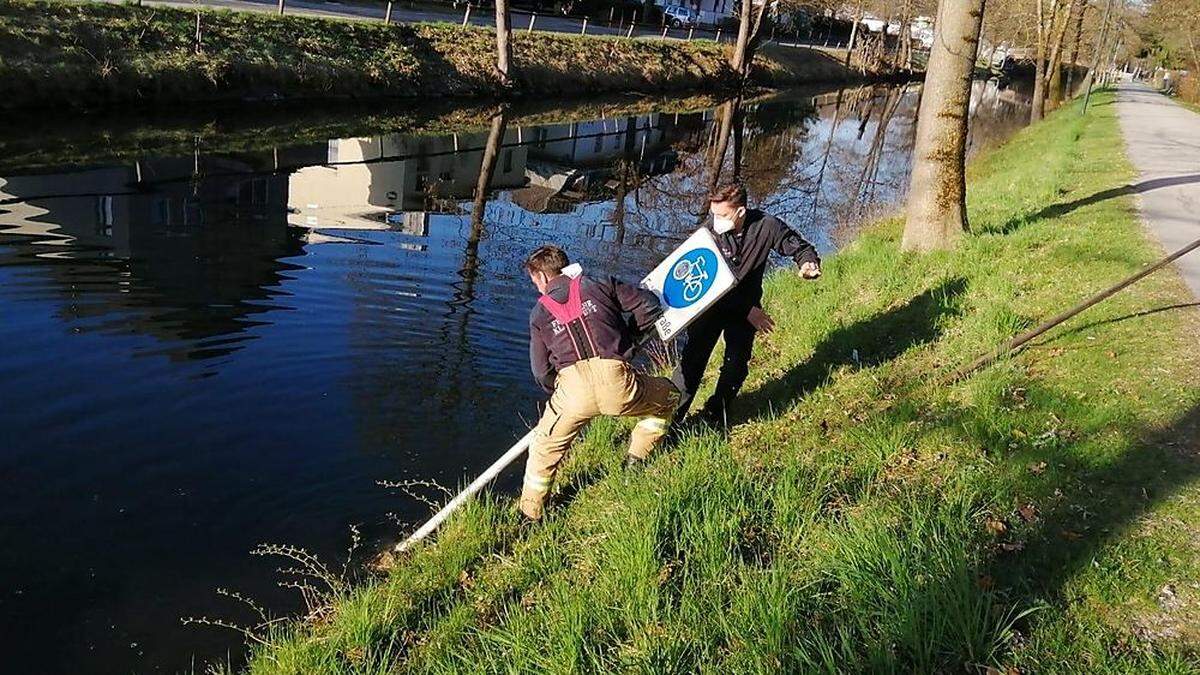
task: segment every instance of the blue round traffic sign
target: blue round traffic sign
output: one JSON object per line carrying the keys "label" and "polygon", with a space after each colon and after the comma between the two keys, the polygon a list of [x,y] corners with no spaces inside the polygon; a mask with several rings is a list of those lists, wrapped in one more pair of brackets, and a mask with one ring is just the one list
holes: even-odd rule
{"label": "blue round traffic sign", "polygon": [[683,254],[676,259],[671,268],[664,283],[663,294],[665,302],[672,308],[686,308],[701,300],[714,283],[718,267],[716,254],[708,248],[697,248]]}

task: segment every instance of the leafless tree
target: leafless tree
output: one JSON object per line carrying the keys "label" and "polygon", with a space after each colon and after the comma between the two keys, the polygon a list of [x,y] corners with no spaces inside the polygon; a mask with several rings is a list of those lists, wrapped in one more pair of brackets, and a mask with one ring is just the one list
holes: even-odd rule
{"label": "leafless tree", "polygon": [[512,84],[511,71],[511,42],[512,36],[509,0],[495,0],[495,13],[497,56],[496,68],[498,76],[505,87]]}

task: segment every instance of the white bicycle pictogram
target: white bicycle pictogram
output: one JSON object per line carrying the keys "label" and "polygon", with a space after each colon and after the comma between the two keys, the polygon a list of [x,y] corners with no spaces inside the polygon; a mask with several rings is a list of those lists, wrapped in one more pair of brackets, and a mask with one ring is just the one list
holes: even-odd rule
{"label": "white bicycle pictogram", "polygon": [[709,279],[709,273],[705,266],[705,258],[698,257],[694,260],[682,259],[677,262],[672,271],[673,278],[683,282],[682,296],[684,301],[691,303],[699,299],[703,294],[705,286],[704,282]]}

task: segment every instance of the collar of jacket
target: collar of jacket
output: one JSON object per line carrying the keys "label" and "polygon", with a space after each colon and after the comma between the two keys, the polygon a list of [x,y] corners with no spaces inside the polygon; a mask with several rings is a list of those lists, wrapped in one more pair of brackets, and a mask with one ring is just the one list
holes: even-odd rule
{"label": "collar of jacket", "polygon": [[569,293],[569,287],[571,278],[565,274],[562,274],[550,280],[547,284],[546,294],[557,300],[561,301],[565,299]]}

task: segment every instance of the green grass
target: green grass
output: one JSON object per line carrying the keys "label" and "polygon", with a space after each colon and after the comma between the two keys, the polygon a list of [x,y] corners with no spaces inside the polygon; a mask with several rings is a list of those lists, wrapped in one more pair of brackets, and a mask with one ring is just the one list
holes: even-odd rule
{"label": "green grass", "polygon": [[[582,36],[516,31],[513,38],[513,84],[503,88],[495,70],[495,31],[446,23],[400,25],[259,13],[42,0],[0,0],[0,108],[100,107],[133,104],[290,99],[480,97],[731,89],[738,81],[728,65],[728,46],[711,42]],[[809,49],[797,51],[785,64],[764,58],[757,72],[760,82],[773,84],[856,79],[830,55]]]}
{"label": "green grass", "polygon": [[730,435],[692,434],[658,455],[644,472],[619,469],[627,425],[600,420],[575,449],[559,486],[570,497],[537,528],[522,532],[507,496],[476,501],[429,543],[379,578],[341,597],[321,620],[280,630],[252,656],[249,673],[454,672],[984,672],[1195,672],[1200,631],[1200,517],[1196,311],[1174,272],[1158,274],[1041,338],[1024,352],[952,386],[938,378],[1001,340],[1142,267],[1160,254],[1145,238],[1127,196],[1087,199],[1129,181],[1112,106],[1097,106],[1084,118],[1073,104],[973,163],[969,191],[972,231],[957,251],[920,256],[898,251],[899,222],[882,223],[826,262],[824,278],[812,284],[783,271],[769,278],[765,303],[779,327],[761,342]]}

